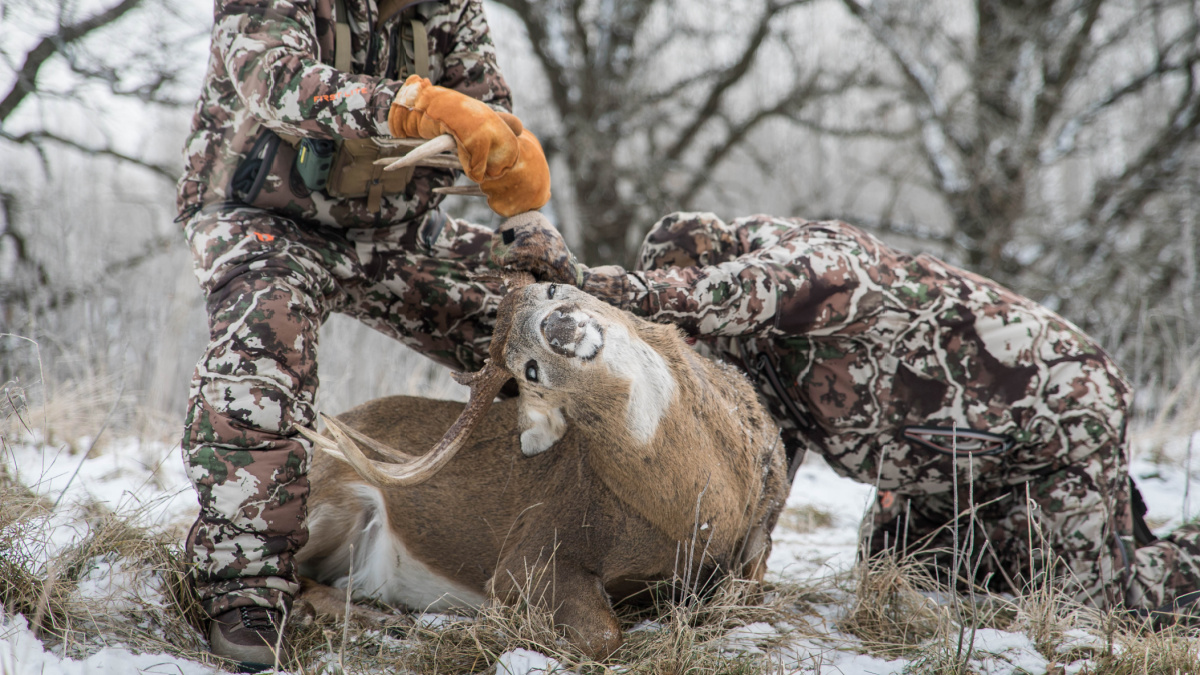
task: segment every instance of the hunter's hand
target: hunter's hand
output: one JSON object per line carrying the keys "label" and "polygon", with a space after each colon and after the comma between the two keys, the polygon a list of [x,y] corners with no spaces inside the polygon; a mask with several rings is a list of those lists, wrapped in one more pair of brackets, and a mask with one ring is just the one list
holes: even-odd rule
{"label": "hunter's hand", "polygon": [[573,285],[605,302],[623,309],[627,307],[630,291],[629,277],[623,268],[611,265],[590,268],[577,262],[560,234],[541,213],[529,212],[508,219],[498,230],[492,241],[490,255],[495,265],[531,272],[538,281],[560,283]]}
{"label": "hunter's hand", "polygon": [[577,262],[560,234],[540,212],[532,211],[509,218],[503,223],[492,240],[490,252],[491,258],[496,265],[531,272],[538,281],[568,284],[582,288],[584,267]]}
{"label": "hunter's hand", "polygon": [[394,137],[431,139],[447,133],[454,137],[460,161],[467,176],[478,184],[488,198],[489,206],[499,214],[508,217],[545,206],[550,197],[550,177],[548,165],[539,142],[514,115],[498,113],[483,102],[456,91],[433,85],[429,80],[415,75],[409,77],[392,102],[388,117],[389,130]]}
{"label": "hunter's hand", "polygon": [[583,282],[580,288],[585,292],[609,304],[621,309],[629,309],[631,300],[633,296],[630,282],[630,278],[625,269],[615,265],[607,265],[595,267],[582,267]]}

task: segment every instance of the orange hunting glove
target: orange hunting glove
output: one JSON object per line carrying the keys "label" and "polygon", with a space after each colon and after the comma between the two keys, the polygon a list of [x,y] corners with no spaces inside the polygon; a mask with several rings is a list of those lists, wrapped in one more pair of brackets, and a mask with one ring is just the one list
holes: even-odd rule
{"label": "orange hunting glove", "polygon": [[549,168],[539,143],[532,133],[525,129],[514,115],[498,113],[482,102],[457,91],[433,85],[429,80],[413,75],[407,79],[391,104],[388,118],[389,130],[394,137],[431,139],[447,132],[456,139],[459,158],[466,175],[478,184],[488,197],[488,204],[499,214],[507,217],[540,208],[550,199]]}

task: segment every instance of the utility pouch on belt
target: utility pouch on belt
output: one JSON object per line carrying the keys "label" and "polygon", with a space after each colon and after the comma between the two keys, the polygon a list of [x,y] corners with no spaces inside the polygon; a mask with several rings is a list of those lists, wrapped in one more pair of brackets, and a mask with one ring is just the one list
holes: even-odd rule
{"label": "utility pouch on belt", "polygon": [[404,191],[413,172],[412,167],[386,173],[382,167],[374,164],[376,159],[398,157],[408,152],[407,148],[388,147],[381,145],[371,138],[363,139],[343,140],[333,161],[325,191],[331,196],[345,198],[367,198],[369,211],[379,211],[383,194],[396,194]]}
{"label": "utility pouch on belt", "polygon": [[252,206],[261,192],[278,152],[281,139],[269,130],[264,130],[233,174],[227,194],[235,200]]}
{"label": "utility pouch on belt", "polygon": [[276,133],[264,127],[248,154],[238,166],[231,179],[227,194],[231,200],[255,207],[293,215],[298,215],[312,209],[311,192],[300,172],[297,148]]}

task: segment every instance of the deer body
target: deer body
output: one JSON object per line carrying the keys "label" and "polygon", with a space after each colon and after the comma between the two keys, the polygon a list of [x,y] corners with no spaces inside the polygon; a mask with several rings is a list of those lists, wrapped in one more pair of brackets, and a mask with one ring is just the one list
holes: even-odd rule
{"label": "deer body", "polygon": [[372,458],[340,443],[338,451],[349,463],[319,452],[311,469],[310,541],[299,555],[304,573],[325,584],[344,585],[350,572],[349,544],[354,543],[354,589],[418,609],[478,606],[488,598],[512,602],[520,593],[554,611],[555,620],[586,653],[602,657],[620,645],[621,634],[609,601],[634,595],[650,582],[674,576],[704,579],[713,571],[761,580],[770,546],[770,532],[786,499],[786,470],[776,428],[744,377],[734,368],[708,362],[688,348],[675,328],[644,322],[566,286],[540,284],[521,287],[504,298],[489,366],[518,380],[522,396],[490,406],[456,453],[422,483],[389,486],[386,450],[420,457],[464,411],[463,404],[404,397],[379,398],[340,416],[339,422],[379,442]]}

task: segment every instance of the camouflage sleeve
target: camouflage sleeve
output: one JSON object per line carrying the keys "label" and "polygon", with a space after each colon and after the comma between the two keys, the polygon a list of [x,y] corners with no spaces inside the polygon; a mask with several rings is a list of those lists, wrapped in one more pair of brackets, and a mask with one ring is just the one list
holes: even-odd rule
{"label": "camouflage sleeve", "polygon": [[674,323],[693,335],[718,336],[823,334],[838,334],[854,330],[855,325],[879,307],[861,293],[869,284],[862,283],[876,265],[876,256],[857,241],[838,236],[836,230],[825,231],[817,224],[804,228],[789,220],[759,216],[735,220],[732,234],[743,253],[730,260],[716,264],[685,267],[668,267],[629,273],[631,295],[625,302],[634,313],[647,318]]}
{"label": "camouflage sleeve", "polygon": [[[484,12],[481,0],[468,0],[458,18],[454,35],[445,37],[452,43],[446,52],[443,75],[436,84],[453,89],[484,102],[497,109],[512,112],[511,93],[498,66],[495,48]],[[432,29],[431,34],[437,35]]]}
{"label": "camouflage sleeve", "polygon": [[778,306],[780,282],[789,274],[783,266],[740,258],[734,261],[708,266],[680,267],[628,273],[633,296],[627,307],[636,314],[654,320],[674,323],[692,335],[735,336],[768,332],[773,328]]}
{"label": "camouflage sleeve", "polygon": [[294,135],[327,138],[360,138],[388,135],[387,114],[400,82],[339,71],[320,62],[314,12],[311,3],[303,0],[228,0],[218,2],[213,32],[213,57],[219,59],[234,85],[237,95],[252,114],[273,130]]}

